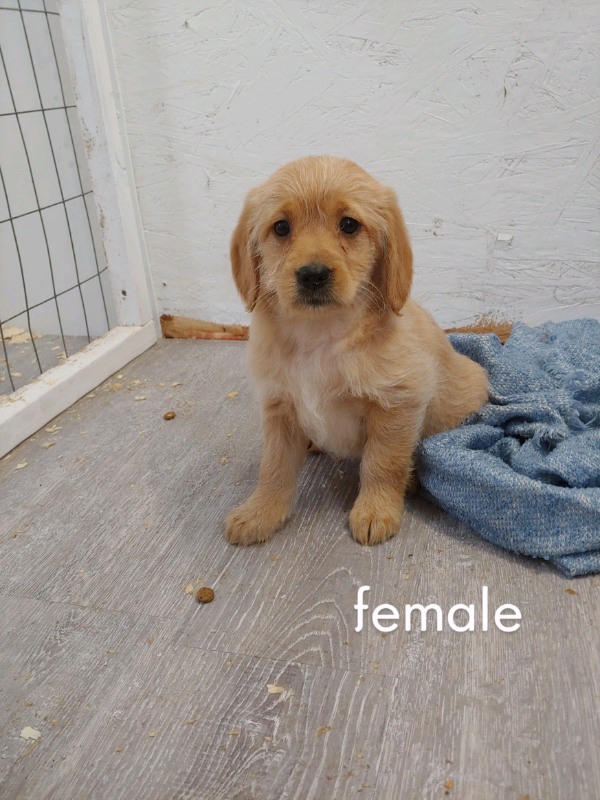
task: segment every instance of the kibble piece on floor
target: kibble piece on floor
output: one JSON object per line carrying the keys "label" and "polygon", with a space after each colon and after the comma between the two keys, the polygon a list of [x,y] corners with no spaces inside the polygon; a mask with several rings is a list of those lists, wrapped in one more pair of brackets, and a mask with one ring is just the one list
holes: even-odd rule
{"label": "kibble piece on floor", "polygon": [[176,414],[175,412],[171,411],[165,413],[163,418],[166,420],[170,420],[174,418],[175,418]]}
{"label": "kibble piece on floor", "polygon": [[202,587],[198,589],[197,596],[198,601],[204,603],[211,602],[214,598],[215,594],[213,589],[206,587]]}

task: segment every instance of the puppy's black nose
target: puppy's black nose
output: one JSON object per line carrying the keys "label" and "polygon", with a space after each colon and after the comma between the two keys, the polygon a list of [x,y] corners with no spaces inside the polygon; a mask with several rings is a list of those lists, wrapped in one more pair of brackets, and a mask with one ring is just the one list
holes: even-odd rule
{"label": "puppy's black nose", "polygon": [[296,272],[296,279],[299,286],[303,289],[309,291],[315,291],[323,288],[329,283],[331,276],[331,269],[325,265],[313,262],[302,267]]}

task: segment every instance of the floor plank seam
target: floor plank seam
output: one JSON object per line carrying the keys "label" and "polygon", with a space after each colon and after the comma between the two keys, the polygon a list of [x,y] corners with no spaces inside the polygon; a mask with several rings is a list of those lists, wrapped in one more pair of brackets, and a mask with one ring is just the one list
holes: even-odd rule
{"label": "floor plank seam", "polygon": [[34,602],[44,603],[48,605],[60,605],[66,607],[74,608],[86,611],[106,612],[112,615],[127,616],[127,615],[134,616],[139,619],[144,618],[155,621],[164,622],[171,621],[175,623],[179,622],[179,618],[175,617],[162,617],[158,615],[152,615],[140,613],[135,609],[124,611],[116,610],[106,607],[88,606],[62,601],[52,600],[7,592],[9,593],[0,593],[0,598],[4,597],[19,600],[28,600]]}
{"label": "floor plank seam", "polygon": [[216,648],[203,648],[192,645],[187,645],[179,643],[168,643],[172,648],[182,648],[186,650],[197,650],[201,652],[220,654],[224,656],[234,656],[242,658],[249,658],[260,662],[279,663],[286,666],[293,665],[304,667],[315,668],[321,670],[365,677],[369,674],[379,678],[388,678],[396,681],[399,677],[380,671],[379,669],[372,673],[365,671],[357,671],[350,668],[337,667],[320,664],[316,664],[295,659],[291,660],[284,660],[276,657],[264,656],[259,656],[254,654]]}

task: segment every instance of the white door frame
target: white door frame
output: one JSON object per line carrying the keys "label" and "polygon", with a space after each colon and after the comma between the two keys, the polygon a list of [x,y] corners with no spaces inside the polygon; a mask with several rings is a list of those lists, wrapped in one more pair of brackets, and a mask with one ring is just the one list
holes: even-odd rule
{"label": "white door frame", "polygon": [[129,147],[114,61],[104,0],[59,0],[60,18],[82,131],[118,321],[118,326],[57,366],[45,372],[31,383],[0,400],[0,458],[135,357],[153,345],[161,335],[159,321],[138,202]]}

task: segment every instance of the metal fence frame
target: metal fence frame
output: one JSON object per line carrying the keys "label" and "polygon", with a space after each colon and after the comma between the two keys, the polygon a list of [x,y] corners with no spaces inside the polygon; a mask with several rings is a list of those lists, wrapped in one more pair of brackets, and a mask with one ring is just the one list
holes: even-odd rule
{"label": "metal fence frame", "polygon": [[[12,390],[16,390],[2,326],[25,315],[27,319],[27,328],[41,375],[44,371],[35,341],[30,312],[54,299],[63,348],[68,358],[69,352],[63,329],[63,323],[57,297],[78,288],[80,295],[88,343],[92,341],[87,317],[86,306],[81,287],[87,282],[98,278],[108,331],[111,327],[101,275],[108,269],[105,265],[101,270],[88,207],[84,197],[93,191],[84,192],[80,166],[77,157],[71,122],[67,110],[76,106],[66,104],[65,92],[56,51],[56,47],[48,15],[59,16],[58,12],[49,10],[43,0],[44,10],[23,8],[21,0],[17,0],[18,6],[14,8],[0,5],[0,10],[20,16],[40,108],[23,111],[18,110],[1,43],[0,48],[0,66],[4,71],[8,90],[13,108],[13,112],[1,113],[0,117],[15,116],[26,159],[36,204],[36,208],[23,214],[11,215],[11,204],[1,166],[0,171],[0,183],[8,211],[9,216],[0,223],[10,222],[20,269],[25,305],[23,310],[5,319],[0,318],[0,337],[6,361],[8,375]],[[50,270],[53,292],[52,296],[34,305],[28,304],[27,287],[17,233],[13,221],[35,213],[39,214]],[[41,113],[44,123],[61,198],[59,202],[46,206],[41,206],[31,163],[30,156],[20,117],[31,113]],[[24,14],[44,14],[60,86],[62,105],[45,109]],[[42,210],[63,204],[77,279],[76,285],[57,293],[51,252]],[[65,199],[54,147],[48,124],[46,112],[64,110],[74,155],[80,190],[80,194]],[[96,268],[96,274],[82,280],[79,274],[79,267],[66,203],[82,197],[93,248]]]}
{"label": "metal fence frame", "polygon": [[109,376],[153,344],[160,336],[160,326],[139,209],[125,124],[103,0],[61,0],[60,18],[82,129],[94,132],[94,142],[87,159],[96,207],[103,222],[101,230],[118,322],[117,326],[60,365],[45,372],[36,380],[0,401],[0,457],[6,453]]}

